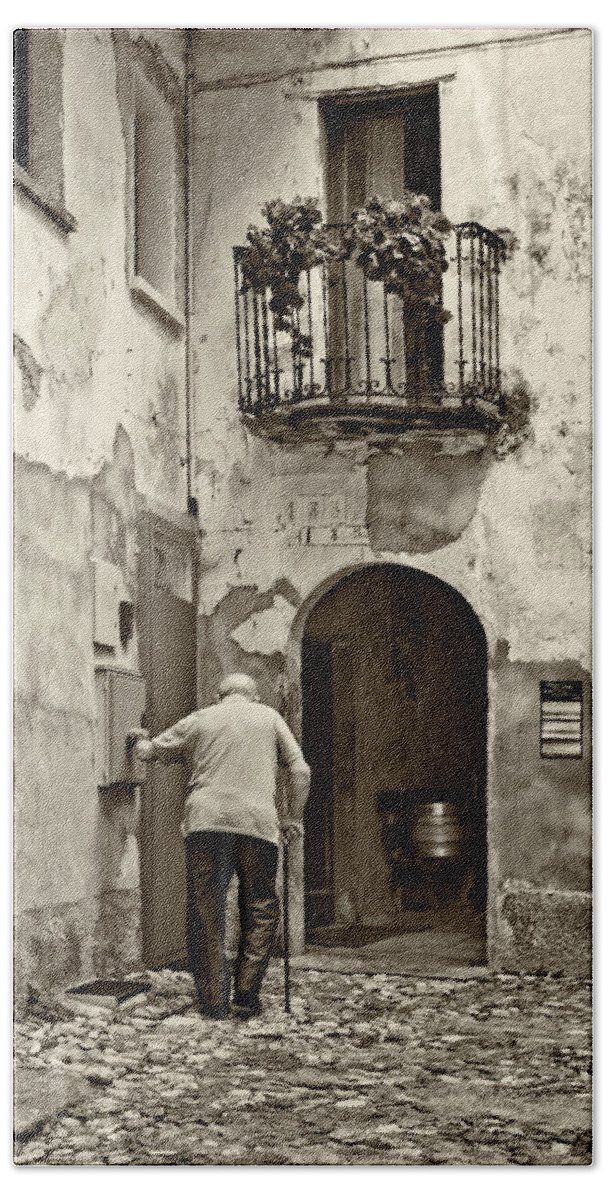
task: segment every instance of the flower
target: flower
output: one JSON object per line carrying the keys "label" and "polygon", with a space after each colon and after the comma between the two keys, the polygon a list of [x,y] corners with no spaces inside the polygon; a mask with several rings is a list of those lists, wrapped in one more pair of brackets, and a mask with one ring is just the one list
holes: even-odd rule
{"label": "flower", "polygon": [[450,315],[440,304],[441,277],[448,265],[444,242],[452,227],[445,215],[433,210],[427,196],[406,191],[402,198],[386,200],[373,195],[363,207],[355,210],[346,226],[338,228],[324,224],[317,198],[296,198],[289,203],[279,198],[267,202],[262,209],[268,228],[249,227],[241,261],[243,291],[270,292],[270,306],[276,328],[291,334],[294,355],[309,357],[313,350],[310,339],[298,329],[298,313],[305,303],[298,286],[301,274],[312,267],[352,258],[370,280],[384,282],[387,292],[399,295],[409,307],[424,311],[439,322],[449,321]]}

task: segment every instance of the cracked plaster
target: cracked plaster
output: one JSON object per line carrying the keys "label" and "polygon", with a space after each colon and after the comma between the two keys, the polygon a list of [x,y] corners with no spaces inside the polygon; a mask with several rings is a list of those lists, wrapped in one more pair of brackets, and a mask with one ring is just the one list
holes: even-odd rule
{"label": "cracked plaster", "polygon": [[268,655],[278,652],[285,652],[293,619],[297,609],[282,596],[275,594],[272,607],[254,614],[231,633],[231,638],[235,641],[248,653],[256,653]]}

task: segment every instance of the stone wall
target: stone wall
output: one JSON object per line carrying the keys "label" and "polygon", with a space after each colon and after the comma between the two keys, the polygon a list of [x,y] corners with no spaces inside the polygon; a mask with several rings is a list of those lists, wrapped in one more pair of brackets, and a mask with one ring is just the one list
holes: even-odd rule
{"label": "stone wall", "polygon": [[125,60],[144,46],[179,78],[183,70],[181,33],[161,30],[147,38],[144,31],[64,30],[63,41],[63,148],[64,204],[76,226],[69,233],[19,185],[15,190],[15,716],[16,983],[18,994],[129,968],[141,962],[137,789],[98,789],[95,756],[96,730],[95,667],[108,665],[139,672],[139,631],[112,652],[94,646],[95,561],[99,561],[118,572],[122,598],[137,601],[138,553],[136,522],[141,510],[186,511],[184,337],[130,291],[128,274],[131,191],[128,171]]}

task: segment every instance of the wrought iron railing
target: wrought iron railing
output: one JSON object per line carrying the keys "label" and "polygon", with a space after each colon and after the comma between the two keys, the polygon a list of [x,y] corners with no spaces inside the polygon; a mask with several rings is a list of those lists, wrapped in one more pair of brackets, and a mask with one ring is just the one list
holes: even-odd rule
{"label": "wrought iron railing", "polygon": [[255,415],[283,406],[324,400],[342,408],[350,402],[398,401],[405,410],[444,404],[451,398],[464,403],[483,398],[500,406],[501,388],[499,278],[506,247],[500,236],[473,221],[454,227],[448,247],[449,267],[443,278],[443,303],[454,318],[442,326],[428,310],[416,310],[408,301],[388,292],[382,282],[370,282],[351,260],[317,266],[301,275],[300,284],[304,303],[297,317],[299,331],[309,339],[310,353],[303,352],[302,343],[276,328],[267,293],[257,292],[245,285],[241,266],[243,247],[235,247],[234,254],[239,403],[242,412]]}

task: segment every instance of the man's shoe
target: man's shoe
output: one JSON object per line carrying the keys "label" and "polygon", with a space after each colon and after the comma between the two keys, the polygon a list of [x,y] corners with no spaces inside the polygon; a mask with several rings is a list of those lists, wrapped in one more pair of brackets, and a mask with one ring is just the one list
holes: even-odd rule
{"label": "man's shoe", "polygon": [[215,1020],[224,1020],[228,1018],[229,1014],[228,1009],[219,1006],[215,1007],[202,1005],[199,1005],[199,1010],[202,1016]]}
{"label": "man's shoe", "polygon": [[248,1020],[260,1014],[262,1010],[259,1002],[252,1004],[242,1004],[236,1001],[232,1005],[232,1015],[238,1019],[244,1021]]}

